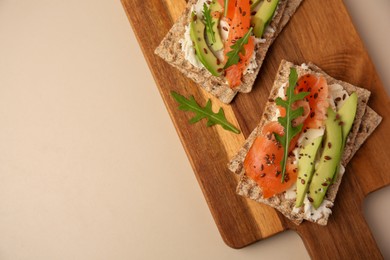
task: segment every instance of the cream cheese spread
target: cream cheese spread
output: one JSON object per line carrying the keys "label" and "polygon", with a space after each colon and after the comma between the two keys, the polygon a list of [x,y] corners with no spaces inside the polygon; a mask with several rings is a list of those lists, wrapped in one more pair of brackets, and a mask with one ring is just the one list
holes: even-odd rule
{"label": "cream cheese spread", "polygon": [[310,202],[307,197],[308,196],[305,196],[304,203],[304,215],[305,219],[309,219],[315,222],[319,219],[322,218],[327,218],[332,212],[331,208],[334,204],[332,202],[326,199],[324,199],[322,203],[318,209],[315,209]]}
{"label": "cream cheese spread", "polygon": [[194,47],[190,35],[190,29],[188,24],[185,28],[184,38],[180,40],[181,46],[181,48],[184,54],[185,59],[194,66],[198,68],[202,68],[204,67],[203,65],[196,56]]}
{"label": "cream cheese spread", "polygon": [[349,95],[345,89],[340,85],[336,83],[328,86],[329,88],[329,102],[332,107],[335,111],[339,110],[341,108],[345,101],[349,96]]}

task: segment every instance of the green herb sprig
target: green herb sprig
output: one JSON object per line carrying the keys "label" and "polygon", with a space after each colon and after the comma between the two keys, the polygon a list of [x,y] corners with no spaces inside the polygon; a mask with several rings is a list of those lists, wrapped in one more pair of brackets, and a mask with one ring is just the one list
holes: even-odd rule
{"label": "green herb sprig", "polygon": [[290,143],[293,138],[302,131],[303,124],[295,126],[292,125],[292,121],[297,118],[303,114],[303,106],[296,109],[291,108],[293,103],[306,97],[311,92],[301,92],[297,94],[294,93],[294,89],[296,85],[298,78],[297,72],[295,68],[290,68],[289,83],[286,93],[286,101],[279,97],[275,101],[276,105],[284,107],[286,110],[286,115],[283,117],[278,117],[278,122],[283,126],[284,130],[284,135],[280,135],[274,132],[276,140],[284,147],[284,152],[283,157],[281,163],[282,174],[281,181],[283,183],[285,178],[286,166],[289,148]]}
{"label": "green herb sprig", "polygon": [[238,63],[240,59],[239,54],[239,53],[243,53],[241,54],[245,55],[245,50],[244,45],[246,45],[247,44],[253,28],[251,27],[247,33],[241,38],[237,40],[235,44],[231,46],[231,51],[230,51],[226,54],[228,58],[228,59],[224,67],[224,69],[226,69],[231,66]]}
{"label": "green herb sprig", "polygon": [[194,112],[195,116],[191,119],[189,121],[190,124],[193,124],[205,118],[209,120],[206,122],[207,127],[209,127],[218,124],[222,126],[226,130],[230,131],[237,134],[241,132],[237,128],[227,121],[224,112],[222,108],[219,109],[218,113],[214,113],[212,110],[212,104],[210,98],[207,102],[204,108],[198,105],[198,104],[194,98],[194,96],[192,96],[188,99],[181,95],[173,91],[172,90],[171,94],[174,99],[179,103],[179,110],[186,111]]}
{"label": "green herb sprig", "polygon": [[215,23],[212,19],[211,13],[211,9],[209,7],[206,3],[204,3],[203,8],[203,15],[206,29],[207,33],[207,34],[211,36],[211,42],[214,43],[216,42],[215,35],[215,31],[214,33],[213,27]]}

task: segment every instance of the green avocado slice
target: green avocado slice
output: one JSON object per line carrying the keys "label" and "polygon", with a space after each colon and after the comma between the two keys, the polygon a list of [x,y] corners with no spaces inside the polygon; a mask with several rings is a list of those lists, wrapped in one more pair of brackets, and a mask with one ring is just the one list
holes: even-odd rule
{"label": "green avocado slice", "polygon": [[223,71],[223,65],[213,53],[208,46],[205,39],[205,26],[201,20],[196,18],[198,17],[193,13],[192,18],[190,25],[190,37],[193,42],[196,56],[199,60],[210,73],[215,76],[220,76]]}
{"label": "green avocado slice", "polygon": [[[356,115],[358,99],[356,92],[353,92],[347,99],[342,106],[338,111],[338,116],[339,116],[342,127],[343,137],[342,145],[342,149],[343,151],[346,144],[347,138],[350,131]],[[339,171],[340,165],[339,165],[336,170],[332,181],[336,181]]]}
{"label": "green avocado slice", "polygon": [[251,19],[251,23],[254,27],[253,31],[255,36],[258,38],[261,38],[263,34],[266,27],[272,19],[279,2],[279,0],[265,0],[261,5],[259,9],[256,13]]}
{"label": "green avocado slice", "polygon": [[341,122],[343,133],[343,147],[345,146],[346,140],[351,129],[356,115],[358,99],[356,92],[353,92],[345,101],[341,108],[338,111],[339,116],[342,123]]}
{"label": "green avocado slice", "polygon": [[[317,152],[321,144],[322,138],[323,140],[323,135],[321,135],[308,142],[300,149],[298,159],[298,171],[297,190],[296,207],[302,206],[305,196],[309,188],[310,183],[313,175],[314,169],[314,164],[316,157]],[[310,129],[306,131],[312,131]]]}
{"label": "green avocado slice", "polygon": [[338,168],[341,159],[343,138],[342,133],[342,128],[337,116],[333,109],[329,107],[327,111],[327,116],[325,127],[325,142],[323,143],[324,147],[318,166],[314,173],[309,189],[308,198],[316,210],[320,206],[324,198],[328,188],[331,183],[337,168]]}

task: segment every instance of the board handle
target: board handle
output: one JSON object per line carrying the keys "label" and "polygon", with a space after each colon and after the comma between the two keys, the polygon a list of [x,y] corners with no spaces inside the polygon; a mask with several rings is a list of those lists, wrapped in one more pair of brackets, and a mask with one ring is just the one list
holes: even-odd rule
{"label": "board handle", "polygon": [[362,216],[355,217],[353,223],[347,221],[340,223],[329,223],[327,227],[316,225],[316,227],[309,227],[313,223],[305,223],[297,231],[301,237],[309,254],[312,259],[384,259],[367,224]]}
{"label": "board handle", "polygon": [[364,217],[363,210],[363,201],[365,194],[358,184],[356,176],[352,175],[343,181],[336,199],[335,205],[332,209],[333,213],[330,217],[327,226],[321,226],[307,221],[298,226],[289,223],[289,228],[296,230],[301,237],[312,259],[383,259],[382,255],[367,223]]}

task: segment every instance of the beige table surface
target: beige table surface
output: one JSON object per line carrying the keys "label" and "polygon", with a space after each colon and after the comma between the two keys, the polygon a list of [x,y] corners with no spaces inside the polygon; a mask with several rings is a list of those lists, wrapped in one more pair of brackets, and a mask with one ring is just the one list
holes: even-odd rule
{"label": "beige table surface", "polygon": [[[188,161],[119,1],[61,0],[0,0],[0,259],[267,259],[307,259],[308,255],[298,235],[291,231],[273,237],[240,250],[235,250],[226,246],[220,237]],[[390,2],[386,0],[344,0],[385,85],[390,91],[390,31]],[[366,216],[385,258],[390,258],[390,206],[390,186],[369,196],[364,205]]]}

